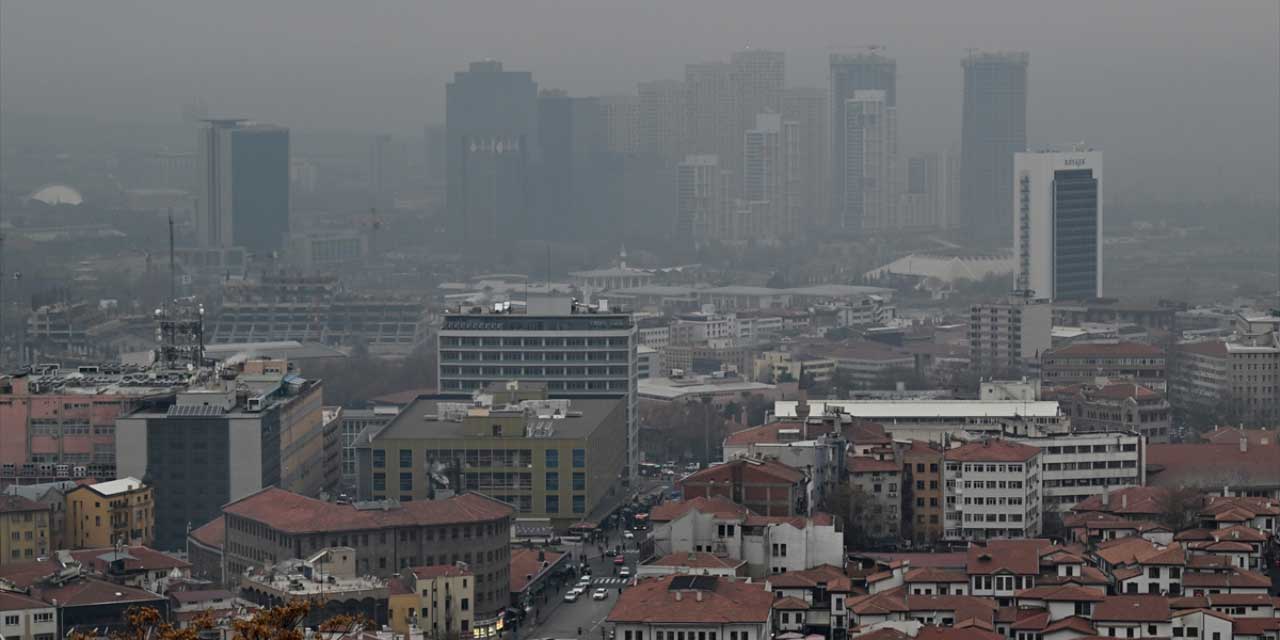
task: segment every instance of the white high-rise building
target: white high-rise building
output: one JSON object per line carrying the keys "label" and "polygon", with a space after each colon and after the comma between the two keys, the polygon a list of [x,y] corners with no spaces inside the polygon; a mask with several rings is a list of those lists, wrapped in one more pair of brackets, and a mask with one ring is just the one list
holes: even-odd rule
{"label": "white high-rise building", "polygon": [[718,156],[712,154],[689,155],[677,167],[676,177],[677,191],[677,212],[675,237],[683,241],[690,239],[703,243],[714,235],[714,228],[724,216],[726,201],[724,186],[724,173],[721,169]]}
{"label": "white high-rise building", "polygon": [[1013,216],[1016,280],[1018,290],[1034,292],[1035,296],[1055,300],[1083,300],[1101,297],[1103,293],[1103,250],[1102,153],[1078,147],[1071,151],[1055,151],[1016,153],[1014,162]]}
{"label": "white high-rise building", "polygon": [[847,229],[877,230],[897,228],[898,223],[894,215],[895,194],[893,186],[895,182],[896,122],[896,111],[888,107],[885,90],[857,90],[845,103],[843,129],[844,190],[842,211],[844,218],[840,225]]}
{"label": "white high-rise building", "polygon": [[766,219],[762,221],[762,231],[773,239],[794,235],[797,231],[798,207],[798,187],[799,139],[797,123],[785,121],[779,113],[763,113],[757,115],[755,127],[744,134],[743,197],[747,202],[768,202]]}

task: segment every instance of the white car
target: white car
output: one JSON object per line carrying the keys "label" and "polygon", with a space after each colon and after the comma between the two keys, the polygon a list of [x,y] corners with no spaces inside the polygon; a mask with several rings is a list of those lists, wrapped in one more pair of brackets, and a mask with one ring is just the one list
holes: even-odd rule
{"label": "white car", "polygon": [[597,588],[592,594],[592,600],[603,600],[607,599],[608,595],[608,591],[603,588]]}
{"label": "white car", "polygon": [[620,569],[619,573],[619,577],[624,578],[629,578],[631,575],[631,570],[625,566]]}
{"label": "white car", "polygon": [[627,540],[633,540],[635,537],[634,533],[630,531],[625,531],[623,534],[623,538]]}
{"label": "white car", "polygon": [[563,597],[564,602],[572,603],[577,601],[582,591],[576,588],[567,592]]}

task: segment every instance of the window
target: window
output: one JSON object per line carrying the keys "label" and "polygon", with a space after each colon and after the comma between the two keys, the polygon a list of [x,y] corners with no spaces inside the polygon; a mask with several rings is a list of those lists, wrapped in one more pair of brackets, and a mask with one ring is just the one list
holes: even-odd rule
{"label": "window", "polygon": [[399,487],[400,491],[412,491],[413,487],[413,476],[411,472],[403,472],[399,474]]}
{"label": "window", "polygon": [[572,463],[574,468],[581,468],[585,467],[585,449],[572,449]]}
{"label": "window", "polygon": [[15,615],[6,615],[4,618],[4,624],[7,626],[17,626],[19,623],[19,616]]}
{"label": "window", "polygon": [[373,491],[385,491],[386,479],[386,473],[373,473]]}
{"label": "window", "polygon": [[559,513],[559,496],[553,495],[545,496],[545,511],[548,513]]}
{"label": "window", "polygon": [[559,477],[558,472],[547,472],[545,475],[544,485],[546,491],[559,491],[559,483],[558,481]]}
{"label": "window", "polygon": [[579,491],[585,490],[585,473],[581,472],[574,472],[572,475],[572,490]]}
{"label": "window", "polygon": [[559,450],[555,449],[547,449],[545,452],[545,468],[558,468],[559,456]]}
{"label": "window", "polygon": [[386,464],[386,451],[381,449],[376,449],[372,451],[372,463],[374,468],[385,468]]}
{"label": "window", "polygon": [[36,623],[45,623],[53,621],[55,615],[51,612],[42,612],[34,614],[33,618]]}
{"label": "window", "polygon": [[1148,577],[1151,578],[1156,579],[1160,577],[1160,572],[1159,567],[1150,567],[1148,570]]}
{"label": "window", "polygon": [[399,449],[399,466],[402,468],[409,468],[413,466],[413,452],[409,449]]}
{"label": "window", "polygon": [[572,496],[572,507],[573,513],[578,514],[585,513],[585,496],[579,495]]}
{"label": "window", "polygon": [[469,611],[469,598],[461,598],[460,603],[460,607],[462,611]]}

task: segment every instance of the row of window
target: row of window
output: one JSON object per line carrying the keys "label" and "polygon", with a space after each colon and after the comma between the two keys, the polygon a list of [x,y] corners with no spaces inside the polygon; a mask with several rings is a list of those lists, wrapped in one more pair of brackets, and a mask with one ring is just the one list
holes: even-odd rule
{"label": "row of window", "polygon": [[625,337],[592,338],[574,337],[503,337],[441,336],[440,343],[441,347],[475,346],[492,347],[544,347],[548,346],[559,347],[586,347],[627,346],[629,339]]}
{"label": "row of window", "polygon": [[[432,450],[426,452],[427,462],[459,460],[470,466],[521,466],[527,464],[531,457],[531,450]],[[398,467],[403,468],[414,468],[414,455],[412,449],[398,449]],[[549,468],[558,468],[560,460],[560,449],[545,449],[544,454],[544,467]],[[372,454],[372,467],[385,469],[387,461],[387,449],[373,449]],[[577,468],[584,468],[586,451],[580,448],[574,448],[571,453],[572,467]]]}

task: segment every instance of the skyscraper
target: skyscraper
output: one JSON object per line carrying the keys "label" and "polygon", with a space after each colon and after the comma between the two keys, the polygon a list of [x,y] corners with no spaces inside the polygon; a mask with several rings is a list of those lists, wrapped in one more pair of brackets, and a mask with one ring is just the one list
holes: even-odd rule
{"label": "skyscraper", "polygon": [[783,120],[796,123],[799,155],[796,177],[796,190],[798,202],[798,228],[804,230],[826,226],[829,213],[827,179],[827,168],[830,157],[827,146],[829,142],[828,127],[829,110],[828,105],[828,91],[820,88],[791,88],[784,92],[782,110]]}
{"label": "skyscraper", "polygon": [[898,214],[899,222],[903,228],[936,228],[940,226],[942,181],[938,153],[920,153],[907,158],[907,172],[906,187],[899,200]]}
{"label": "skyscraper", "polygon": [[718,157],[713,154],[701,154],[687,156],[677,167],[676,177],[677,197],[677,212],[674,239],[683,242],[699,242],[708,240],[713,234],[713,230],[723,217],[726,206],[724,176]]}
{"label": "skyscraper", "polygon": [[[874,187],[889,197],[890,208],[896,194],[893,185],[896,174],[897,141],[896,134],[896,61],[875,52],[854,54],[832,54],[829,59],[832,114],[831,149],[831,193],[832,223],[834,227],[856,232],[863,229],[863,220],[866,214],[864,204],[851,195],[861,193],[866,187],[848,184],[853,175],[861,176],[862,169],[847,167],[851,154],[857,151],[858,144],[847,143],[850,119],[846,112],[857,91],[882,91],[881,114],[877,119],[891,126],[885,132],[881,159],[890,181]],[[870,222],[873,226],[882,222],[874,216]],[[882,215],[872,211],[873,216]]]}
{"label": "skyscraper", "polygon": [[198,243],[204,249],[243,247],[255,254],[268,254],[281,248],[289,228],[290,192],[290,165],[289,132],[287,128],[241,120],[206,120],[199,128],[198,146],[200,181],[196,226]]}
{"label": "skyscraper", "polygon": [[793,236],[797,231],[798,204],[796,175],[800,156],[797,123],[784,120],[780,113],[762,113],[757,116],[755,126],[744,133],[743,198],[749,202],[766,202],[765,215],[759,227],[764,234],[775,240]]}
{"label": "skyscraper", "polygon": [[592,220],[593,212],[601,208],[600,156],[605,152],[606,135],[602,113],[597,98],[575,98],[560,90],[542,92],[538,99],[539,178],[535,187],[537,206],[537,222],[529,228],[530,236],[546,239],[566,239],[579,240],[597,229]]}
{"label": "skyscraper", "polygon": [[1014,153],[1025,151],[1027,143],[1026,115],[1029,55],[1024,52],[1006,52],[996,53],[976,52],[963,59],[964,79],[963,120],[962,125],[961,194],[962,224],[971,237],[992,240],[1002,244],[1007,240],[1013,217],[1012,202]]}
{"label": "skyscraper", "polygon": [[466,247],[506,239],[527,229],[530,213],[529,172],[537,154],[537,87],[529,72],[504,71],[500,61],[471,62],[467,71],[457,72],[447,86],[446,125],[447,205],[453,239]]}
{"label": "skyscraper", "polygon": [[1023,152],[1014,155],[1012,199],[1017,288],[1051,300],[1084,300],[1102,297],[1103,255],[1102,152],[1080,148],[1072,151]]}
{"label": "skyscraper", "polygon": [[603,96],[598,99],[606,135],[606,147],[609,152],[632,153],[640,151],[640,99],[638,95],[621,95],[617,96]]}
{"label": "skyscraper", "polygon": [[686,123],[688,112],[686,105],[687,90],[684,82],[669,79],[638,83],[638,97],[640,105],[639,124],[639,142],[641,150],[658,156],[662,164],[673,167],[684,157],[683,150],[687,127]]}
{"label": "skyscraper", "polygon": [[899,228],[894,212],[894,197],[892,187],[894,168],[891,163],[891,140],[896,132],[894,111],[887,106],[885,90],[858,90],[844,102],[841,140],[843,150],[842,163],[843,172],[838,178],[843,187],[837,207],[839,215],[836,221],[839,227],[850,231],[867,230],[885,230]]}
{"label": "skyscraper", "polygon": [[709,62],[686,65],[685,83],[686,87],[687,128],[685,153],[690,154],[713,154],[720,157],[722,168],[730,170],[741,161],[736,158],[730,160],[735,149],[740,149],[740,143],[735,140],[742,131],[737,131],[738,117],[735,105],[732,64],[723,62]]}
{"label": "skyscraper", "polygon": [[[785,87],[785,52],[760,49],[748,49],[733,53],[729,62],[732,67],[730,80],[736,119],[733,132],[732,147],[725,152],[734,153],[741,163],[743,149],[743,133],[755,128],[758,114],[781,113],[783,92]],[[740,164],[733,169],[741,176],[742,168]]]}

